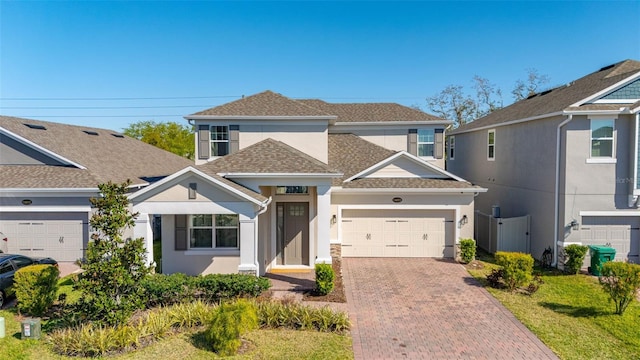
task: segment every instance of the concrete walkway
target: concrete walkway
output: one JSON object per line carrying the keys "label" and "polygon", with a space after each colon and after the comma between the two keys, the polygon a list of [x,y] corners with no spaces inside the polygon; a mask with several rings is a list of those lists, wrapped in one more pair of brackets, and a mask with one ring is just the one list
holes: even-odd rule
{"label": "concrete walkway", "polygon": [[447,260],[407,258],[397,259],[343,258],[342,269],[348,300],[348,309],[353,326],[352,333],[355,359],[558,359],[552,352],[468,274],[462,265]]}

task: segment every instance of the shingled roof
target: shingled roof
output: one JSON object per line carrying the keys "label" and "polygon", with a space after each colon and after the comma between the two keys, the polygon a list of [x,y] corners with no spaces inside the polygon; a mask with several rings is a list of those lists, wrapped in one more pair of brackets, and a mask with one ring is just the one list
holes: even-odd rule
{"label": "shingled roof", "polygon": [[263,92],[253,95],[228,103],[195,113],[185,117],[198,116],[267,116],[298,117],[308,116],[332,118],[332,115],[298,101],[286,97],[268,90]]}
{"label": "shingled roof", "polygon": [[[154,179],[166,176],[194,164],[187,159],[111,130],[70,125],[20,118],[0,116],[0,127],[18,136],[86,168],[84,170],[71,167],[44,165],[3,165],[0,174],[0,184],[4,188],[96,188],[98,184],[110,181],[121,182],[130,179],[133,184],[144,184]],[[40,127],[45,129],[33,128]]]}
{"label": "shingled roof", "polygon": [[370,122],[429,121],[446,121],[441,118],[413,108],[394,103],[330,103],[316,99],[303,99],[295,100],[269,90],[186,116],[187,120],[204,116],[255,117],[305,117],[309,116],[333,119],[337,117],[336,122]]}
{"label": "shingled roof", "polygon": [[338,177],[340,173],[324,163],[282,142],[269,138],[242,149],[235,153],[224,156],[208,163],[197,166],[198,169],[208,174],[227,173],[248,173],[271,174],[336,174]]}
{"label": "shingled roof", "polygon": [[313,99],[298,100],[298,101],[326,112],[337,116],[336,123],[345,122],[343,123],[354,122],[385,122],[414,121],[442,121],[446,120],[437,116],[409,107],[394,103],[329,103],[321,100]]}
{"label": "shingled roof", "polygon": [[510,121],[523,119],[565,111],[611,109],[619,109],[624,105],[620,104],[613,105],[609,104],[584,104],[575,108],[570,106],[623,80],[628,77],[640,72],[640,62],[633,60],[627,60],[605,67],[570,83],[535,95],[493,112],[486,116],[453,130],[450,134],[469,131]]}

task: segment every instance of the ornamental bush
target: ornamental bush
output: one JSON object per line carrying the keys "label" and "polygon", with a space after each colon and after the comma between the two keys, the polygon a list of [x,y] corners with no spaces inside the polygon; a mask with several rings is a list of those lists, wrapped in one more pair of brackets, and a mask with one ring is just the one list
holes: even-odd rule
{"label": "ornamental bush", "polygon": [[460,239],[460,255],[462,262],[466,263],[470,263],[475,260],[476,250],[476,245],[475,240],[471,239]]}
{"label": "ornamental bush", "polygon": [[331,265],[332,264],[321,264],[315,264],[315,273],[316,277],[315,282],[316,288],[316,292],[321,295],[327,295],[333,290],[334,286],[335,274]]}
{"label": "ornamental bush", "polygon": [[601,266],[599,281],[605,292],[609,294],[610,298],[615,304],[615,314],[622,315],[628,306],[634,299],[640,287],[640,265],[621,262],[605,262]]}
{"label": "ornamental bush", "polygon": [[211,324],[206,332],[206,338],[211,344],[214,351],[223,356],[235,355],[241,344],[240,337],[247,332],[258,328],[258,319],[256,307],[254,304],[246,300],[240,299],[235,302],[222,304],[215,310]]}
{"label": "ornamental bush", "polygon": [[513,291],[519,287],[523,286],[531,281],[533,277],[533,267],[534,261],[531,255],[517,252],[502,252],[500,251],[495,253],[496,263],[502,267],[502,278],[506,287],[511,291]]}
{"label": "ornamental bush", "polygon": [[581,268],[586,254],[589,248],[586,246],[576,244],[572,244],[564,247],[565,264],[564,264],[566,272],[572,274],[578,274]]}
{"label": "ornamental bush", "polygon": [[58,289],[58,283],[59,271],[56,266],[48,265],[32,265],[20,269],[15,273],[14,280],[14,288],[17,300],[17,307],[21,314],[36,316],[42,316],[54,303]]}

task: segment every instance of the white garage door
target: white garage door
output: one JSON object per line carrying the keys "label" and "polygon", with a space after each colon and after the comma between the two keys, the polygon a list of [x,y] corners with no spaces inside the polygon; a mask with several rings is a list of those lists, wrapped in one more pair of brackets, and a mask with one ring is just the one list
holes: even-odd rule
{"label": "white garage door", "polygon": [[640,247],[640,219],[636,217],[588,217],[586,216],[582,218],[581,233],[581,240],[584,245],[607,245],[617,250],[615,259],[620,261],[629,260],[628,262],[639,263]]}
{"label": "white garage door", "polygon": [[0,221],[0,230],[7,239],[7,249],[9,253],[19,254],[38,257],[51,257],[58,261],[75,261],[83,257],[83,222],[79,220],[32,220],[17,221]]}
{"label": "white garage door", "polygon": [[341,229],[342,237],[342,256],[349,257],[453,257],[453,242],[454,234],[453,213],[444,211],[404,210],[354,210],[344,209],[342,215]]}

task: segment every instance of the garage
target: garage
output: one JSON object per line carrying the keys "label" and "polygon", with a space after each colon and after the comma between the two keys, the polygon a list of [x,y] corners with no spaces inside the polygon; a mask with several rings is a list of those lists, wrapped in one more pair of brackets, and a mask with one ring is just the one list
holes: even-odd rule
{"label": "garage", "polygon": [[453,211],[417,210],[393,210],[343,209],[341,222],[342,257],[454,257],[454,238],[455,232]]}
{"label": "garage", "polygon": [[[83,257],[84,237],[87,228],[86,221],[81,218],[87,218],[87,213],[47,214],[31,214],[20,213],[16,214],[3,214],[0,224],[0,231],[7,240],[6,248],[9,253],[38,257],[51,257],[60,262],[73,262]],[[13,218],[11,221],[6,218]]]}
{"label": "garage", "polygon": [[637,217],[582,216],[581,240],[584,245],[606,245],[610,246],[616,250],[616,260],[621,261],[628,260],[633,263],[639,263],[640,247],[640,219]]}

